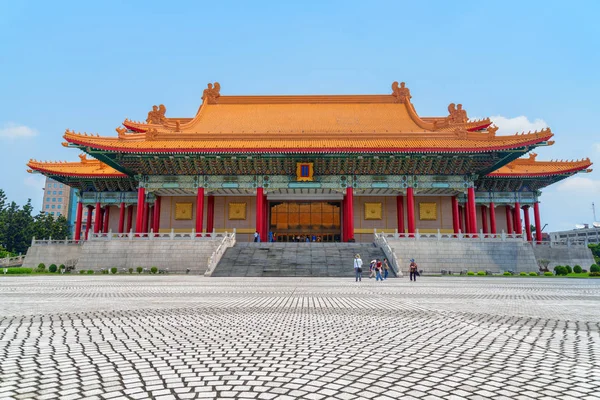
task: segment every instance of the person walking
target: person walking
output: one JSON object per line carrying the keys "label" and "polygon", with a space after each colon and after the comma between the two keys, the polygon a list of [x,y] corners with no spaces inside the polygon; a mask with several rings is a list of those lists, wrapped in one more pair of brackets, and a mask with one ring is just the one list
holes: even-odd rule
{"label": "person walking", "polygon": [[389,264],[387,258],[384,258],[383,264],[384,276],[383,276],[386,281],[389,273],[389,268],[390,270]]}
{"label": "person walking", "polygon": [[376,275],[376,281],[382,281],[383,283],[382,270],[382,264],[380,260],[378,259],[377,258],[375,267]]}
{"label": "person walking", "polygon": [[375,274],[376,274],[375,268],[376,264],[376,260],[371,260],[369,270],[370,271],[369,278],[370,279],[376,276]]}
{"label": "person walking", "polygon": [[411,261],[409,268],[409,270],[410,280],[413,281],[413,276],[415,282],[418,275],[418,271],[417,270],[418,266],[415,261],[414,259],[409,260]]}
{"label": "person walking", "polygon": [[355,257],[354,261],[355,281],[357,282],[362,281],[362,267],[363,263],[361,258],[359,254],[356,254]]}

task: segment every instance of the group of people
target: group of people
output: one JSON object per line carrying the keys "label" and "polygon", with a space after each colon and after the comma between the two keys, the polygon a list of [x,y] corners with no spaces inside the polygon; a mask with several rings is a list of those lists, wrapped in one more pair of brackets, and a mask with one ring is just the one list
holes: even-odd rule
{"label": "group of people", "polygon": [[[322,237],[317,235],[299,235],[291,237],[291,242],[315,242],[319,243],[322,242]],[[270,242],[277,242],[277,233],[269,231],[269,235],[268,240]],[[255,230],[254,237],[254,242],[262,242],[261,237],[259,232]]]}
{"label": "group of people", "polygon": [[[370,262],[369,269],[369,279],[375,277],[376,281],[380,281],[387,280],[390,267],[387,258],[384,258],[383,262],[379,259],[375,259]],[[357,282],[362,281],[363,262],[359,254],[356,254],[354,261],[355,281]],[[410,280],[416,282],[417,276],[420,276],[417,265],[414,259],[410,259],[409,272]]]}

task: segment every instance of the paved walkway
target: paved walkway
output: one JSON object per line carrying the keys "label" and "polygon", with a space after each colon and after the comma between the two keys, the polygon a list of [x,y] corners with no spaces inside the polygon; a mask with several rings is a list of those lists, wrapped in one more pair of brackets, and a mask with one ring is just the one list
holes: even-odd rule
{"label": "paved walkway", "polygon": [[322,399],[486,399],[575,399],[600,398],[600,280],[496,278],[425,278],[414,284],[406,278],[389,280],[382,283],[366,279],[360,284],[348,279],[320,278],[204,278],[192,276],[46,276],[42,277],[0,277],[0,398],[77,399],[147,398],[164,399],[187,398]]}

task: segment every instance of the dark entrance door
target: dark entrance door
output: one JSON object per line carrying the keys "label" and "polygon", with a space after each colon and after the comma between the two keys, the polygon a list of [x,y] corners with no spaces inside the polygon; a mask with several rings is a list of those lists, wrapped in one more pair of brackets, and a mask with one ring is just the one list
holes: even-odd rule
{"label": "dark entrance door", "polygon": [[305,201],[301,202],[289,201],[284,202],[269,202],[269,238],[273,232],[276,241],[281,242],[307,241],[326,242],[339,242],[341,237],[341,224],[340,220],[341,212],[341,202],[313,201]]}

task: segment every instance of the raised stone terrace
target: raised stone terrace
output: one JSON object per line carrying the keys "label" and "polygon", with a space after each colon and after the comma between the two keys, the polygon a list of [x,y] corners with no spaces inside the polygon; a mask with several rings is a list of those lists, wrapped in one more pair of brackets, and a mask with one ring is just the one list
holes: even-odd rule
{"label": "raised stone terrace", "polygon": [[29,399],[110,399],[114,398],[151,399],[231,398],[276,399],[599,399],[600,375],[600,280],[525,278],[424,278],[414,283],[404,277],[378,282],[364,278],[360,284],[345,278],[209,278],[181,276],[114,276],[0,277],[0,398]]}

